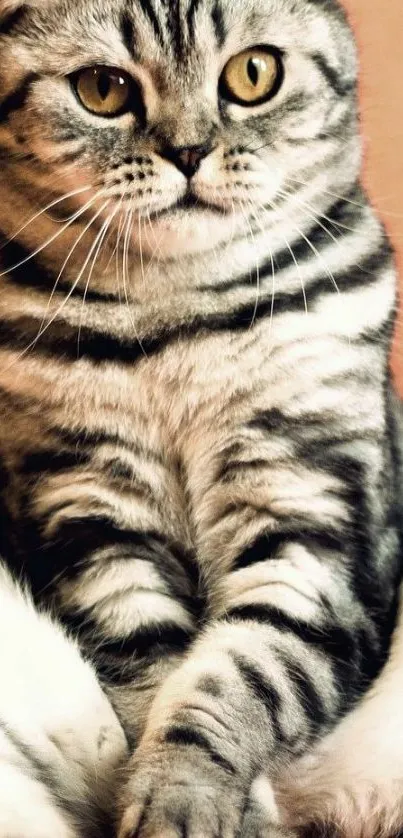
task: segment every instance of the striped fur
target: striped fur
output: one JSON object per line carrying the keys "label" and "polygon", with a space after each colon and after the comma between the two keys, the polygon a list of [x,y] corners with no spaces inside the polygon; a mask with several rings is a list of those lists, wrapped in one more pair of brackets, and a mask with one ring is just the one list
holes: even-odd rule
{"label": "striped fur", "polygon": [[[2,513],[1,552],[12,573],[28,582],[36,605],[45,605],[79,642],[119,718],[133,752],[117,806],[120,836],[276,836],[322,819],[341,825],[347,835],[364,836],[368,807],[340,812],[345,782],[353,800],[356,775],[343,762],[350,729],[362,731],[371,715],[364,697],[386,662],[395,619],[401,570],[400,407],[392,393],[388,364],[397,290],[390,243],[359,184],[361,147],[357,128],[355,48],[344,15],[333,0],[75,0],[31,0],[23,5],[0,0],[0,232],[0,432]],[[261,107],[245,108],[219,99],[219,77],[228,59],[253,44],[275,46],[285,73],[278,93]],[[80,104],[68,79],[91,64],[115,66],[135,78],[137,97],[130,112],[109,120],[89,114]],[[45,793],[49,815],[40,835],[89,835],[79,812],[74,820],[54,803],[45,777],[32,808],[32,819]],[[366,789],[379,787],[378,830],[387,834],[393,819],[377,773],[359,774]],[[191,181],[172,160],[174,151],[204,148],[204,156]],[[28,742],[22,729],[13,741],[5,708],[4,731],[17,772]],[[92,812],[100,803],[90,782],[79,804]],[[0,837],[21,834],[11,810]],[[54,628],[63,648],[82,666],[77,650]],[[330,804],[324,774],[336,759]],[[116,727],[115,765],[125,749]],[[381,675],[377,695],[388,694],[388,677]],[[26,604],[31,621],[42,619]],[[315,792],[323,787],[323,808]]]}

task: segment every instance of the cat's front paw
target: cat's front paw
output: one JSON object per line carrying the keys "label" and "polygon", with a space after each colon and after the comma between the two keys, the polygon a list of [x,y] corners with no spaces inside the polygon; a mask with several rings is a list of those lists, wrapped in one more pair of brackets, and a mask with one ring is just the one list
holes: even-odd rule
{"label": "cat's front paw", "polygon": [[226,764],[218,764],[199,748],[192,746],[178,747],[155,744],[144,753],[140,748],[130,766],[132,772],[123,797],[123,815],[119,831],[119,838],[196,838],[234,838],[242,818],[242,811],[245,800],[244,789],[239,777]]}
{"label": "cat's front paw", "polygon": [[138,751],[131,765],[132,773],[126,788],[123,801],[123,813],[118,838],[206,838],[294,838],[293,834],[281,826],[270,783],[266,778],[259,778],[252,783],[224,762],[217,762],[214,757],[193,746],[174,748],[164,745],[155,745],[152,750],[149,746],[146,753]]}

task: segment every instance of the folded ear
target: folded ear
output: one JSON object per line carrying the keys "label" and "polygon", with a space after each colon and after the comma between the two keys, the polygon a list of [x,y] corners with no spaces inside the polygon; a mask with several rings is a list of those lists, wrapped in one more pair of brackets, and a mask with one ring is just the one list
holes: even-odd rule
{"label": "folded ear", "polygon": [[47,0],[0,0],[0,35],[1,33],[1,29],[9,19],[24,13],[24,10],[30,6],[32,7],[44,5]]}

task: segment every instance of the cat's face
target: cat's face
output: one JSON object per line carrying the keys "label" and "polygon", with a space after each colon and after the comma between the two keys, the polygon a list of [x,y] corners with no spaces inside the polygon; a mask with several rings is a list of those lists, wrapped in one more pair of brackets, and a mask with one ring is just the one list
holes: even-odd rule
{"label": "cat's face", "polygon": [[[332,0],[36,0],[15,10],[13,0],[0,0],[3,19],[0,47],[3,99],[1,142],[17,153],[28,155],[27,166],[38,163],[45,179],[61,192],[91,185],[99,194],[98,204],[106,218],[115,213],[115,222],[132,224],[132,239],[150,251],[158,246],[160,255],[171,256],[215,246],[284,208],[298,183],[315,178],[318,172],[357,166],[357,159],[342,158],[347,139],[355,134],[355,56],[350,34],[340,10]],[[83,191],[75,201],[87,202],[89,193]]]}

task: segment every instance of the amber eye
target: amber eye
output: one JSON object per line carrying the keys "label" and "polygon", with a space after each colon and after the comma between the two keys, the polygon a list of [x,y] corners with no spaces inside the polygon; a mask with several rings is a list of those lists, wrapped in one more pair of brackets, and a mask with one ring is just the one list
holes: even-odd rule
{"label": "amber eye", "polygon": [[223,71],[220,81],[220,92],[222,97],[232,102],[249,107],[262,104],[277,93],[282,82],[283,70],[280,54],[277,50],[263,47],[257,47],[246,50],[230,59]]}
{"label": "amber eye", "polygon": [[95,66],[81,71],[74,76],[73,83],[77,96],[84,107],[93,114],[109,118],[121,115],[129,109],[131,93],[131,79],[120,70],[107,67]]}

